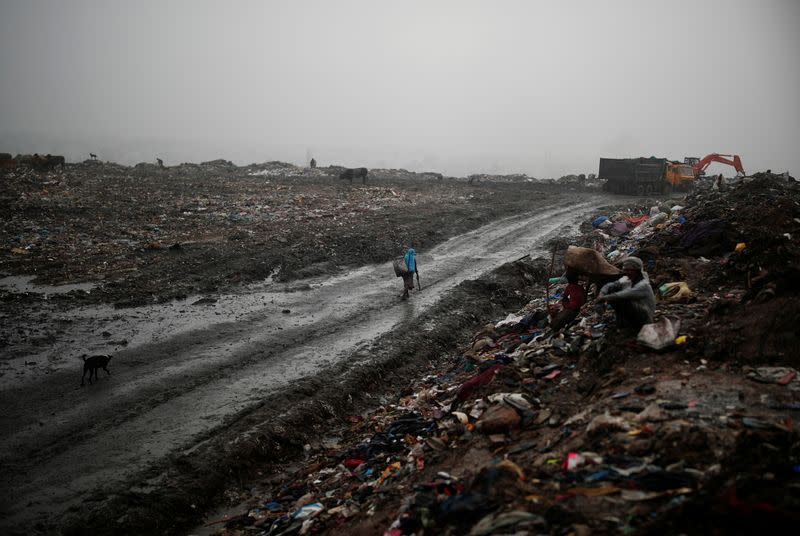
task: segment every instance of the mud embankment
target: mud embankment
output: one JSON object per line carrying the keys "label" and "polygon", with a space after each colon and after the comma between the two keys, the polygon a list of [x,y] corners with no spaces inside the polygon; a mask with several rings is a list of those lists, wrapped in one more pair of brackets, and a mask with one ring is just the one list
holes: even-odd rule
{"label": "mud embankment", "polygon": [[[177,534],[198,523],[203,513],[221,503],[221,494],[232,479],[245,481],[255,473],[281,475],[293,460],[302,460],[305,444],[319,445],[326,438],[347,433],[348,418],[374,406],[378,400],[393,396],[413,379],[425,374],[441,357],[466,340],[475,329],[489,319],[520,307],[530,299],[531,282],[543,280],[546,270],[544,261],[535,263],[523,261],[505,265],[481,279],[461,283],[429,311],[380,338],[370,347],[359,350],[350,360],[313,377],[302,380],[266,399],[256,407],[228,421],[218,430],[192,448],[130,481],[126,493],[111,492],[108,496],[99,496],[95,506],[71,514],[64,519],[63,527],[66,534],[82,534],[90,526],[94,534],[135,534],[150,533]],[[55,527],[38,527],[46,531]]]}

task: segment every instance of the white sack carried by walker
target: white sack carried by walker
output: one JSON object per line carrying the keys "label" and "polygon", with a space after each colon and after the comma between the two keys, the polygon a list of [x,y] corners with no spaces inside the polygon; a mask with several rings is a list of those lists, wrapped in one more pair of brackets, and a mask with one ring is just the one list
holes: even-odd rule
{"label": "white sack carried by walker", "polygon": [[643,325],[638,334],[637,338],[637,342],[655,350],[660,350],[673,345],[681,324],[680,319],[676,318],[672,319],[665,317],[655,323]]}

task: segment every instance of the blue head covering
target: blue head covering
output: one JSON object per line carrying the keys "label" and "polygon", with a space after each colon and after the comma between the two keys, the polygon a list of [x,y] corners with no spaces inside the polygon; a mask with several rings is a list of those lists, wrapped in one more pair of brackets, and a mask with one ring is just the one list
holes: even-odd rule
{"label": "blue head covering", "polygon": [[414,272],[416,267],[415,266],[415,251],[413,248],[409,248],[405,254],[404,259],[406,266],[410,272]]}

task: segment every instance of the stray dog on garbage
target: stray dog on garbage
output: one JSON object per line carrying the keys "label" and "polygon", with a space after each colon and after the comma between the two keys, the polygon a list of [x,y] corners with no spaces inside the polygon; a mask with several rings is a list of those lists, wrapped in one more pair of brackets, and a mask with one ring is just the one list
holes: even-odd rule
{"label": "stray dog on garbage", "polygon": [[85,353],[82,357],[84,362],[83,373],[81,382],[81,386],[83,386],[86,373],[89,372],[89,383],[92,384],[92,374],[97,380],[98,369],[104,369],[110,376],[110,371],[106,368],[112,356],[108,355],[95,355],[87,358]]}

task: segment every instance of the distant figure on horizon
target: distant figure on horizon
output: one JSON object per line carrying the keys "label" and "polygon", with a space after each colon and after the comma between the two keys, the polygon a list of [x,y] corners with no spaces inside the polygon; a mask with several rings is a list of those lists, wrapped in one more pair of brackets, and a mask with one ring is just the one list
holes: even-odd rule
{"label": "distant figure on horizon", "polygon": [[89,153],[90,159],[95,160],[97,160],[97,155],[93,153]]}
{"label": "distant figure on horizon", "polygon": [[158,167],[164,168],[163,167],[163,160],[159,158],[156,158],[157,163]]}
{"label": "distant figure on horizon", "polygon": [[311,158],[310,163],[310,167],[311,169],[315,169],[317,165],[317,161],[313,158]]}

